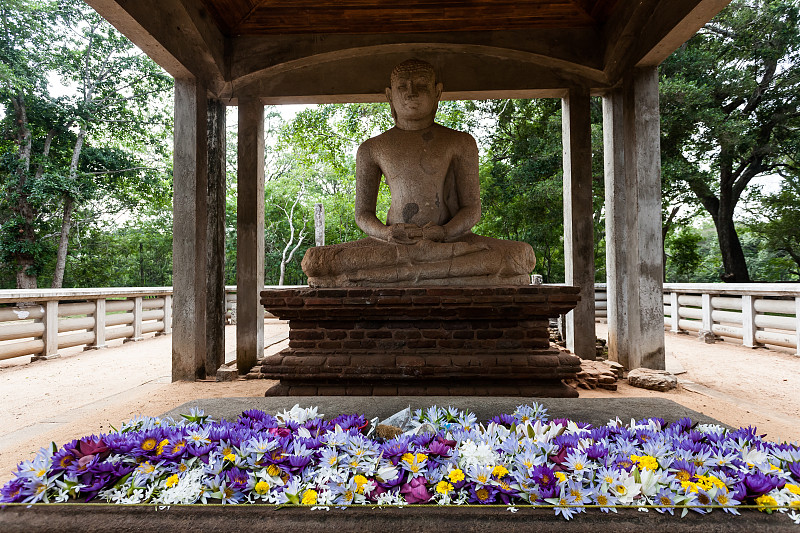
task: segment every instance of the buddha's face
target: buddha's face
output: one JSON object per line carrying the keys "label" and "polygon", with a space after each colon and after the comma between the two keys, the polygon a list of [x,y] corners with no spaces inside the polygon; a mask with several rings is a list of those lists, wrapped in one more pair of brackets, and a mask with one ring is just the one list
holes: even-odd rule
{"label": "buddha's face", "polygon": [[435,114],[442,89],[441,84],[437,84],[433,75],[429,70],[418,69],[397,74],[392,81],[391,86],[387,91],[387,95],[396,114],[398,119],[415,121],[429,117]]}

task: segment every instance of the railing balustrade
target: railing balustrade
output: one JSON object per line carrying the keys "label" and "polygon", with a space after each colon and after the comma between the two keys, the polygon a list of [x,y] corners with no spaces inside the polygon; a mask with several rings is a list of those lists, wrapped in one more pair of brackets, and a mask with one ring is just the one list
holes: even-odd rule
{"label": "railing balustrade", "polygon": [[[711,340],[716,336],[741,340],[743,345],[749,347],[772,345],[793,348],[800,357],[800,284],[789,283],[771,284],[731,284],[665,283],[664,288],[664,326],[674,333],[701,332]],[[606,284],[597,284],[595,290],[597,319],[607,317]]]}
{"label": "railing balustrade", "polygon": [[[31,355],[38,359],[56,356],[59,349],[83,345],[87,349],[103,349],[108,341],[123,338],[126,342],[140,340],[146,333],[169,334],[172,326],[172,287],[149,288],[0,290],[0,360]],[[664,287],[664,326],[672,332],[702,332],[706,335],[740,339],[744,346],[774,345],[793,348],[800,356],[800,284],[684,284],[666,283]],[[597,319],[607,317],[606,284],[596,284],[595,291]],[[226,322],[235,324],[236,286],[226,286]]]}

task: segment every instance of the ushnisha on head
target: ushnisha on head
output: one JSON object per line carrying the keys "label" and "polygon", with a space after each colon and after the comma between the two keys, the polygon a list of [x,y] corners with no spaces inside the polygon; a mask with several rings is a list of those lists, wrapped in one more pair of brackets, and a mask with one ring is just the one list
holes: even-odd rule
{"label": "ushnisha on head", "polygon": [[386,96],[389,101],[393,117],[398,128],[408,130],[417,130],[429,127],[433,122],[438,106],[442,91],[442,84],[436,82],[436,74],[432,65],[419,59],[410,59],[401,63],[394,68],[390,77],[390,87],[386,88]]}

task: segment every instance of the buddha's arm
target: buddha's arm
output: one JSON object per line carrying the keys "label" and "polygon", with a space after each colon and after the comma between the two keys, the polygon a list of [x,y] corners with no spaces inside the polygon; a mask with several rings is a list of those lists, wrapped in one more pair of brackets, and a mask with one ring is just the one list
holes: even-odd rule
{"label": "buddha's arm", "polygon": [[479,221],[481,213],[478,149],[474,138],[467,134],[461,134],[461,138],[453,160],[453,168],[459,209],[448,223],[444,225],[446,241],[453,241],[468,233]]}
{"label": "buddha's arm", "polygon": [[372,157],[369,141],[361,144],[357,152],[356,173],[355,219],[357,224],[367,235],[388,242],[391,230],[376,217],[376,207],[378,194],[382,173],[380,168]]}

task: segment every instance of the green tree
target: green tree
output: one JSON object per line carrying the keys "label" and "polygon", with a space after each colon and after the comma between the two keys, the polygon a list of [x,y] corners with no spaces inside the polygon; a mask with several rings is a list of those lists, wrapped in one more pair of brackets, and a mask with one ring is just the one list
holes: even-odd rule
{"label": "green tree", "polygon": [[666,170],[665,179],[686,185],[698,203],[709,213],[714,223],[723,264],[722,280],[734,282],[750,282],[746,258],[734,220],[735,209],[754,178],[777,171],[788,164],[785,154],[797,154],[800,143],[800,4],[789,0],[736,0],[661,65],[662,156]]}
{"label": "green tree", "polygon": [[[167,107],[158,97],[164,98],[173,81],[85,3],[72,0],[57,2],[16,1],[14,7],[19,10],[2,17],[4,87],[0,98],[8,105],[3,128],[17,142],[1,146],[4,180],[2,243],[3,263],[12,263],[17,271],[17,287],[33,287],[52,253],[52,287],[62,287],[71,235],[76,224],[169,196],[165,164],[168,126]],[[48,75],[75,89],[71,95],[51,97],[46,80]],[[34,72],[24,71],[21,64],[34,64]],[[44,39],[45,54],[36,46],[38,40]],[[57,245],[49,236],[57,233]]]}
{"label": "green tree", "polygon": [[[761,196],[757,212],[751,214],[749,225],[753,232],[765,239],[767,247],[773,251],[772,264],[781,265],[784,272],[792,274],[800,280],[800,175],[787,175],[783,180],[781,190],[775,193]],[[786,281],[785,277],[779,277],[780,280]]]}

